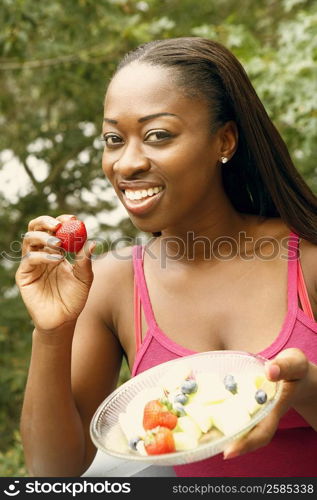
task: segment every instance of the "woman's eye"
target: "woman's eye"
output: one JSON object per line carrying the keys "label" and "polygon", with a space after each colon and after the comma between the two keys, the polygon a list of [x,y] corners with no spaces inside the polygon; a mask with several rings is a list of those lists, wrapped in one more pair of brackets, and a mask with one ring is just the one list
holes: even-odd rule
{"label": "woman's eye", "polygon": [[160,142],[171,138],[172,136],[170,133],[163,130],[155,130],[157,131],[152,131],[148,133],[145,137],[145,141],[148,142]]}
{"label": "woman's eye", "polygon": [[104,134],[103,137],[103,139],[108,147],[114,147],[119,145],[123,142],[121,137],[115,134]]}

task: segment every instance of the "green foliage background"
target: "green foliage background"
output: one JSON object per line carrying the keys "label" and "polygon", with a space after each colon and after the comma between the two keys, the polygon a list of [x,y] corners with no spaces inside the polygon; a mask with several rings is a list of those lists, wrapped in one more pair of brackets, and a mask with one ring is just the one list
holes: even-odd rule
{"label": "green foliage background", "polygon": [[[15,287],[14,274],[19,261],[21,236],[26,229],[29,220],[41,214],[74,213],[86,220],[94,220],[91,238],[99,237],[99,252],[106,251],[113,237],[122,235],[135,236],[136,231],[125,217],[112,224],[101,215],[112,212],[117,206],[113,193],[101,171],[101,143],[99,139],[102,116],[102,104],[106,85],[120,57],[128,50],[145,41],[175,36],[204,36],[220,41],[235,53],[243,64],[272,118],[288,145],[298,169],[316,193],[317,78],[317,5],[315,0],[220,0],[98,0],[72,0],[41,2],[30,0],[1,0],[0,21],[0,173],[9,167],[13,158],[19,165],[19,170],[27,179],[24,191],[13,197],[8,195],[5,183],[0,184],[0,232],[1,250],[0,273],[0,476],[26,476],[19,433],[19,419],[30,354],[32,325]],[[125,362],[121,371],[120,383],[130,376]]]}

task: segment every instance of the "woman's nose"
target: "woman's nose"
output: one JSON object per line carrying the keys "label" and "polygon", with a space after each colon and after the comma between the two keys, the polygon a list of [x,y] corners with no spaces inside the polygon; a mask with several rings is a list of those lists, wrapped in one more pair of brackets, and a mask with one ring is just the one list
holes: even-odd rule
{"label": "woman's nose", "polygon": [[135,175],[136,173],[148,170],[150,167],[150,163],[149,159],[145,156],[141,148],[134,144],[127,144],[123,149],[120,158],[114,163],[113,169],[123,177],[129,177]]}

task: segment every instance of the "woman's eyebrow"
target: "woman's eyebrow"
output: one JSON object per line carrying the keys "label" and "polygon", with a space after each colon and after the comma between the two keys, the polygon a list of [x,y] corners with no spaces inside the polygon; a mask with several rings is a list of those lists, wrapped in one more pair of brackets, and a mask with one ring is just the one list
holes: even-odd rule
{"label": "woman's eyebrow", "polygon": [[156,118],[162,116],[171,116],[179,118],[181,118],[177,115],[172,113],[164,112],[160,112],[162,113],[159,113],[148,115],[139,119],[138,118],[138,122],[142,122]]}
{"label": "woman's eyebrow", "polygon": [[[138,119],[138,122],[142,123],[142,122],[156,118],[162,116],[172,116],[181,119],[178,115],[172,113],[164,112],[160,112],[162,113],[157,113],[145,116]],[[116,120],[105,117],[104,118],[104,122],[110,123],[113,124],[118,124],[118,121]]]}
{"label": "woman's eyebrow", "polygon": [[104,117],[103,121],[109,123],[113,124],[117,124],[118,122],[117,120],[111,119]]}

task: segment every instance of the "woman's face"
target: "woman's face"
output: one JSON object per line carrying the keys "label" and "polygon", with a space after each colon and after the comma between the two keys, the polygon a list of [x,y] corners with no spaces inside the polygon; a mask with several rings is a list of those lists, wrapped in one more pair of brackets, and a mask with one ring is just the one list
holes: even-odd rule
{"label": "woman's face", "polygon": [[103,133],[105,144],[102,165],[104,172],[112,184],[120,200],[127,210],[134,225],[144,232],[155,232],[170,228],[189,226],[196,220],[209,213],[218,201],[221,182],[219,163],[223,146],[220,134],[211,134],[211,119],[207,104],[200,99],[186,97],[183,92],[172,80],[170,71],[165,68],[134,62],[119,71],[110,84],[105,99]]}

